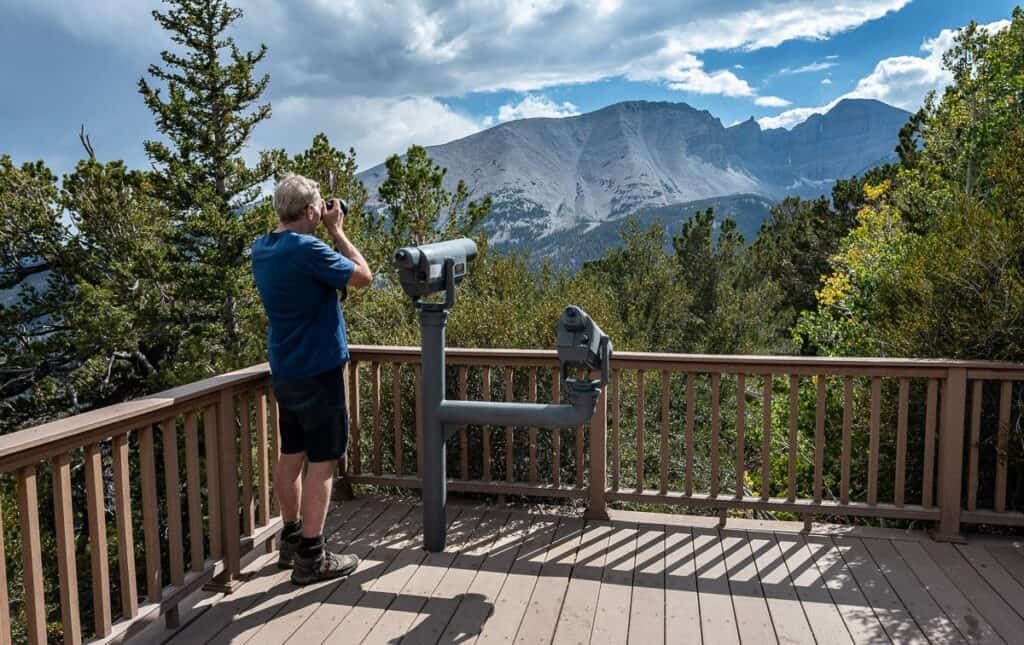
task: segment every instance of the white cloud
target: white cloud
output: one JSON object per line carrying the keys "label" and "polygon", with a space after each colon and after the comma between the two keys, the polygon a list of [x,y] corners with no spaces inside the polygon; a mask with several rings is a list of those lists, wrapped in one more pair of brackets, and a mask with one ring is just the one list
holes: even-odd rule
{"label": "white cloud", "polygon": [[796,68],[782,68],[776,73],[783,76],[788,75],[794,75],[825,70],[836,66],[838,64],[834,62],[815,62]]}
{"label": "white cloud", "polygon": [[[765,117],[758,120],[763,128],[783,127],[789,128],[805,120],[812,114],[827,112],[841,100],[847,98],[861,98],[876,99],[910,111],[917,110],[922,104],[927,92],[934,90],[940,93],[952,80],[951,74],[943,68],[942,55],[952,47],[957,30],[943,29],[936,37],[925,41],[920,48],[925,56],[899,56],[884,59],[878,62],[870,74],[860,79],[854,89],[824,106],[795,108],[771,117]],[[986,30],[997,31],[1011,24],[1006,19],[981,26]]]}
{"label": "white cloud", "polygon": [[821,84],[824,85],[830,85],[834,82],[828,77],[821,79]]}
{"label": "white cloud", "polygon": [[334,146],[340,149],[356,148],[360,168],[365,169],[380,163],[391,154],[404,152],[411,144],[435,145],[466,136],[480,130],[481,125],[471,118],[458,114],[442,103],[433,99],[414,97],[393,99],[374,97],[350,97],[343,99],[291,96],[275,101],[273,118],[260,126],[250,148],[254,150],[282,147],[294,154],[308,147],[315,133],[325,132]]}
{"label": "white cloud", "polygon": [[827,61],[828,60],[835,60],[839,58],[839,55],[829,55],[825,57]]}
{"label": "white cloud", "polygon": [[746,68],[741,64],[737,64],[733,65],[733,69],[742,70]]}
{"label": "white cloud", "polygon": [[[364,164],[373,163],[413,142],[434,143],[469,133],[483,124],[453,112],[434,98],[505,89],[530,94],[548,87],[619,77],[657,82],[679,91],[756,99],[757,91],[733,69],[707,70],[701,57],[707,51],[772,47],[793,39],[823,40],[904,7],[911,0],[649,0],[641,4],[612,0],[480,0],[476,2],[442,2],[438,0],[234,0],[246,15],[230,32],[246,50],[265,42],[270,51],[258,71],[272,75],[267,98],[273,103],[275,117],[255,131],[261,145],[305,146],[314,132],[322,130],[345,147],[355,145]],[[152,20],[151,9],[165,7],[155,0],[5,0],[11,11],[24,11],[47,18],[73,37],[97,42],[145,62],[155,62],[169,41]]]}
{"label": "white cloud", "polygon": [[527,95],[517,103],[511,103],[500,106],[496,120],[489,116],[483,125],[490,125],[496,122],[503,122],[513,120],[531,118],[557,118],[578,115],[580,110],[575,105],[568,101],[558,104],[543,96],[535,95]]}
{"label": "white cloud", "polygon": [[759,106],[770,107],[785,107],[791,105],[790,101],[774,96],[765,96],[755,99],[755,104]]}

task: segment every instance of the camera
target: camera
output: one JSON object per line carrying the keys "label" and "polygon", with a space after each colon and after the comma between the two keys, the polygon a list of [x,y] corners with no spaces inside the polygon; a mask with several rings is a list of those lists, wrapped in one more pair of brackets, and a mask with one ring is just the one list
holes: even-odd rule
{"label": "camera", "polygon": [[[576,306],[567,306],[558,322],[556,344],[561,370],[562,381],[570,385],[585,388],[595,388],[604,386],[608,381],[612,348],[611,340],[584,311]],[[600,369],[602,378],[598,381],[581,381],[569,376],[570,370],[581,369],[589,372]]]}
{"label": "camera", "polygon": [[325,201],[326,209],[328,210],[332,209],[336,200],[339,204],[340,208],[342,212],[343,216],[347,217],[349,213],[349,207],[347,203],[344,199],[339,198],[335,199],[330,199]]}
{"label": "camera", "polygon": [[[396,251],[393,262],[398,270],[400,282],[406,294],[414,298],[418,298],[446,290],[451,285],[458,284],[467,273],[469,261],[475,258],[477,253],[476,243],[467,238],[463,238],[424,245],[403,247]],[[446,272],[446,266],[450,267]]]}

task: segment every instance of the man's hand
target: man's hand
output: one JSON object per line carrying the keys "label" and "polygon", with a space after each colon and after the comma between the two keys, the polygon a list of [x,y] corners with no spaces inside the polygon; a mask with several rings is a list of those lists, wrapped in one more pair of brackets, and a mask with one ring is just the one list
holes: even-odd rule
{"label": "man's hand", "polygon": [[[343,235],[343,230],[344,214],[341,208],[340,200],[336,199],[332,199],[325,203],[325,208],[323,217],[323,221],[329,233],[333,236]],[[330,208],[326,208],[326,204],[330,204]]]}

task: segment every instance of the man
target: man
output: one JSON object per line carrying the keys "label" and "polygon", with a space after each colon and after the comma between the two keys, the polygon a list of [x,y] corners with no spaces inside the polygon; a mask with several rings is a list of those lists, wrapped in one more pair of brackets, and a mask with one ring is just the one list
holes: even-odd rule
{"label": "man", "polygon": [[[336,466],[348,446],[348,426],[343,374],[349,357],[345,326],[337,291],[368,286],[373,274],[360,252],[345,236],[340,202],[332,199],[329,210],[320,196],[317,183],[300,175],[287,175],[277,183],[273,203],[280,220],[276,229],[255,241],[252,248],[253,275],[269,321],[268,351],[273,390],[279,405],[281,455],[275,466],[274,487],[284,523],[280,542],[279,567],[292,569],[291,582],[301,585],[352,574],[360,562],[355,556],[334,554],[326,549],[322,533]],[[336,252],[313,235],[322,221],[334,242]]]}

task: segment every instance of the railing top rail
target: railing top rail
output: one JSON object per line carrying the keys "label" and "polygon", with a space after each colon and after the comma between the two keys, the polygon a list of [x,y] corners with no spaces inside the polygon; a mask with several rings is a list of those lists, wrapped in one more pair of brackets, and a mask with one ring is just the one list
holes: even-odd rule
{"label": "railing top rail", "polygon": [[[874,370],[888,368],[923,370],[945,370],[953,368],[976,370],[1024,372],[1024,363],[992,361],[971,361],[947,359],[918,359],[862,357],[814,357],[759,355],[722,355],[628,352],[616,351],[613,355],[613,367],[623,368],[644,367],[686,368],[704,366],[720,366],[728,368],[778,368],[780,372],[788,368],[819,368],[826,373],[839,369],[865,369]],[[445,354],[452,364],[479,364],[502,365],[557,364],[556,350],[448,348]],[[420,347],[354,345],[349,349],[353,358],[366,361],[416,362],[420,354]]]}
{"label": "railing top rail", "polygon": [[11,458],[49,445],[62,444],[96,431],[142,419],[186,404],[204,399],[229,387],[237,387],[269,376],[269,367],[267,362],[191,383],[147,396],[89,411],[5,435],[0,437],[0,470]]}

